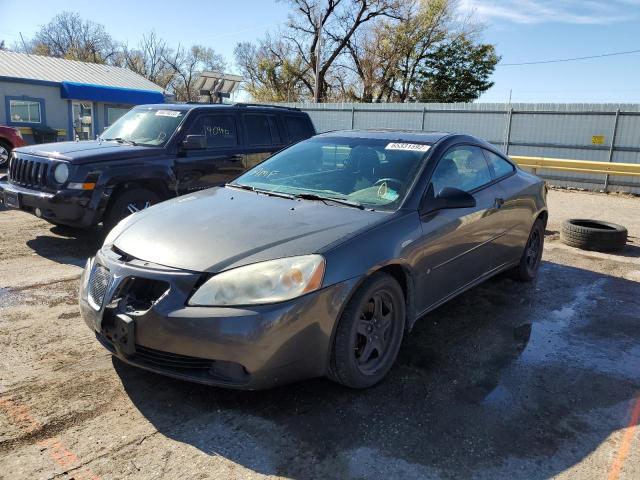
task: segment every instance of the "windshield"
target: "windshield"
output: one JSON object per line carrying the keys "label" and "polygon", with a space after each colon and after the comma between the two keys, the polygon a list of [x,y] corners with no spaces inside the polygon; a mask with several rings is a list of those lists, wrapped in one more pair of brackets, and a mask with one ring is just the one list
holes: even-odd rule
{"label": "windshield", "polygon": [[240,176],[232,185],[249,187],[253,189],[310,198],[317,197],[339,200],[370,208],[389,210],[398,208],[411,186],[430,145],[414,143],[398,143],[387,140],[338,137],[317,137],[299,143],[277,154]]}
{"label": "windshield", "polygon": [[178,126],[184,118],[187,112],[167,109],[144,109],[140,108],[131,110],[120,118],[103,133],[100,138],[105,141],[117,141],[123,143],[130,143],[135,145],[154,146],[162,146],[169,140]]}

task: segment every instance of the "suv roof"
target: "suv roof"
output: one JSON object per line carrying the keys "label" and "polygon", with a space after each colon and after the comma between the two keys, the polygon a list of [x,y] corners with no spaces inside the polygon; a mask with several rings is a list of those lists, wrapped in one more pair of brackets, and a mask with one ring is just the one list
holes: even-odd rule
{"label": "suv roof", "polygon": [[174,110],[187,111],[195,109],[216,109],[243,108],[259,110],[269,110],[274,109],[289,112],[301,113],[302,111],[297,108],[284,106],[264,104],[245,103],[223,104],[190,103],[178,103],[176,104],[155,104],[141,105],[138,107],[149,108],[170,109]]}

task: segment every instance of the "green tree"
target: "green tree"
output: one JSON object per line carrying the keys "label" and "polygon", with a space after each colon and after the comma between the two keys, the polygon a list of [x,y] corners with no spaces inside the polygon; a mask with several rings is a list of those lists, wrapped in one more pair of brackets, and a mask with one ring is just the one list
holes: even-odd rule
{"label": "green tree", "polygon": [[441,45],[425,60],[423,66],[419,69],[418,82],[417,100],[423,102],[470,102],[476,99],[484,92],[493,86],[494,82],[489,80],[500,58],[496,53],[493,45],[487,44],[477,44],[464,36],[460,36],[452,41]]}

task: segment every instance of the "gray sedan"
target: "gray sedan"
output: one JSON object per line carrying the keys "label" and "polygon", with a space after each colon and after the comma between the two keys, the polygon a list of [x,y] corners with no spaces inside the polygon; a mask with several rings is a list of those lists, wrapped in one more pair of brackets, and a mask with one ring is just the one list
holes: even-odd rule
{"label": "gray sedan", "polygon": [[281,151],[227,185],[184,196],[157,205],[126,218],[109,233],[101,250],[88,262],[81,281],[80,304],[84,319],[104,346],[126,363],[182,379],[235,388],[264,388],[309,377],[326,376],[349,387],[366,388],[380,381],[391,369],[403,340],[418,319],[457,295],[500,272],[509,270],[515,278],[528,282],[535,277],[541,259],[547,214],[545,182],[523,171],[490,144],[467,135],[392,131],[343,131],[319,135]]}

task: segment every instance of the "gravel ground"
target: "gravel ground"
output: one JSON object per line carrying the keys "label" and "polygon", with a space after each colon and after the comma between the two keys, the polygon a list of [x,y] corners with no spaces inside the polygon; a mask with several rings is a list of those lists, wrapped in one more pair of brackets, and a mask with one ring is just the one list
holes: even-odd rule
{"label": "gravel ground", "polygon": [[[101,243],[99,231],[79,233],[55,227],[21,212],[0,210],[0,479],[259,478],[467,478],[490,479],[589,478],[640,479],[640,435],[636,428],[640,405],[640,198],[552,190],[549,196],[550,214],[543,265],[536,284],[522,285],[500,276],[466,293],[423,318],[406,341],[394,370],[382,384],[363,392],[347,390],[320,378],[264,392],[232,391],[179,382],[129,367],[108,355],[79,318],[76,296],[80,268]],[[580,251],[560,244],[558,236],[562,219],[570,217],[598,218],[624,224],[630,231],[629,245],[616,255]]]}

